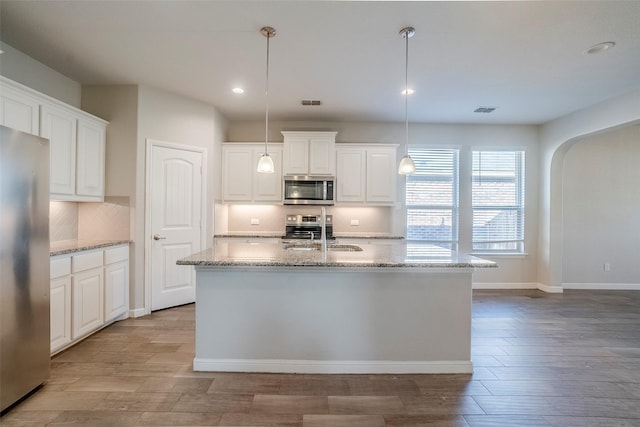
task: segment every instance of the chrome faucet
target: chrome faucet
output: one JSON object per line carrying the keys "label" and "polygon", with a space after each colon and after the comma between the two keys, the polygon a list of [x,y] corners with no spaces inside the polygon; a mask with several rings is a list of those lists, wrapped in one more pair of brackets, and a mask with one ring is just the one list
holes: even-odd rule
{"label": "chrome faucet", "polygon": [[327,250],[326,231],[326,209],[323,205],[321,208],[321,247],[324,252],[328,251]]}

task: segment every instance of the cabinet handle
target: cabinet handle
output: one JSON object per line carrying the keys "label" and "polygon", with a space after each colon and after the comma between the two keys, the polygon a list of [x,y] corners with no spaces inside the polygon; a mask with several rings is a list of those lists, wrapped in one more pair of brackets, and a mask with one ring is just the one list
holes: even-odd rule
{"label": "cabinet handle", "polygon": [[159,240],[166,239],[166,237],[164,236],[162,236],[158,234],[154,234],[153,239],[155,240]]}

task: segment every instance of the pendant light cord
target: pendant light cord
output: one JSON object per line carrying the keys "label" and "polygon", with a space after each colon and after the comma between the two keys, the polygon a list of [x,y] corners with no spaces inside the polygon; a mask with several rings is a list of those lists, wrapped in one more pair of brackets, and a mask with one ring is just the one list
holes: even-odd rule
{"label": "pendant light cord", "polygon": [[408,113],[408,98],[409,94],[408,81],[408,67],[409,45],[409,34],[408,31],[405,35],[406,42],[405,57],[405,142],[406,154],[409,155],[409,136]]}
{"label": "pendant light cord", "polygon": [[267,141],[268,143],[268,131],[269,109],[269,95],[268,97],[269,90],[269,47],[270,35],[267,31],[266,37],[267,41],[266,67],[266,82],[265,97],[266,101],[265,118],[265,154],[268,154]]}

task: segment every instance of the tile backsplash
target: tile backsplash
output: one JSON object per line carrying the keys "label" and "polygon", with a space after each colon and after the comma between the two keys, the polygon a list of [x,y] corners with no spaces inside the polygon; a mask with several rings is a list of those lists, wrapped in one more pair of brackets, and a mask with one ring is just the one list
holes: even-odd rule
{"label": "tile backsplash", "polygon": [[57,241],[78,239],[78,203],[73,202],[51,201],[50,204],[49,218],[50,228],[50,240],[54,242]]}
{"label": "tile backsplash", "polygon": [[64,202],[54,201],[50,202],[50,238],[52,242],[77,239],[84,240],[123,240],[130,239],[130,210],[128,197],[105,197],[105,201],[101,203],[90,203]]}

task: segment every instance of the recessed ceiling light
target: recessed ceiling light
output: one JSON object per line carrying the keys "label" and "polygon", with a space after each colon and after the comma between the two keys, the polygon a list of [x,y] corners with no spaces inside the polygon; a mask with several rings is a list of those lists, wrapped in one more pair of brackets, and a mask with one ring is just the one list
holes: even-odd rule
{"label": "recessed ceiling light", "polygon": [[1,50],[0,49],[0,54],[3,54],[5,52]]}
{"label": "recessed ceiling light", "polygon": [[240,88],[241,87],[237,87],[232,89],[232,92],[236,94],[240,94],[244,93],[244,89]]}
{"label": "recessed ceiling light", "polygon": [[400,92],[404,95],[408,95],[406,94],[410,95],[414,93],[415,92],[414,90],[409,88],[410,89],[405,89]]}
{"label": "recessed ceiling light", "polygon": [[588,54],[596,54],[610,49],[614,47],[616,42],[610,41],[609,42],[605,42],[594,45],[589,48],[586,52]]}

